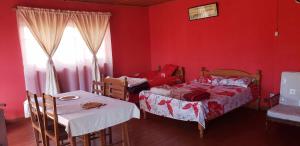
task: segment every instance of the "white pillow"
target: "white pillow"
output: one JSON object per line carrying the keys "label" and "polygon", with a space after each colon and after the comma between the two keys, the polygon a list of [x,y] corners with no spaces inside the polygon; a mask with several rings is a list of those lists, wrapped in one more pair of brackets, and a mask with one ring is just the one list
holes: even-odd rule
{"label": "white pillow", "polygon": [[212,85],[217,86],[217,85],[224,86],[237,86],[247,88],[250,84],[252,81],[253,80],[249,77],[226,77],[216,76],[212,76]]}

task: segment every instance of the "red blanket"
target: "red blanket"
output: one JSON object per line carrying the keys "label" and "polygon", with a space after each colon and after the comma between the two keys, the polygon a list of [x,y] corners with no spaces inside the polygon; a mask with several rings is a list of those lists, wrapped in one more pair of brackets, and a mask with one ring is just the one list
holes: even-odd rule
{"label": "red blanket", "polygon": [[183,95],[183,98],[187,101],[199,101],[203,100],[211,98],[210,97],[210,93],[209,93],[205,91],[198,90],[194,90],[190,92]]}

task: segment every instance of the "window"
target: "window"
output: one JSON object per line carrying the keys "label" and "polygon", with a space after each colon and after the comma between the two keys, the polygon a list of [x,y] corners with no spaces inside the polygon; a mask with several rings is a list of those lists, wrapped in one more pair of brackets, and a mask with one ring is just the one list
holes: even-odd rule
{"label": "window", "polygon": [[[91,83],[91,78],[90,74],[91,70],[90,67],[92,63],[92,54],[82,38],[80,33],[76,27],[74,23],[70,22],[65,29],[59,46],[56,51],[53,57],[53,61],[59,78],[59,82],[62,91],[78,90],[79,89],[84,90],[88,90]],[[22,49],[23,61],[25,77],[26,85],[27,90],[35,91],[39,93],[43,92],[44,87],[46,65],[48,59],[46,54],[35,39],[28,27],[25,25],[21,25],[20,34]],[[112,75],[112,60],[111,47],[110,32],[110,28],[108,28],[105,37],[99,50],[97,54],[98,61],[100,66],[110,67],[105,71],[107,75]]]}

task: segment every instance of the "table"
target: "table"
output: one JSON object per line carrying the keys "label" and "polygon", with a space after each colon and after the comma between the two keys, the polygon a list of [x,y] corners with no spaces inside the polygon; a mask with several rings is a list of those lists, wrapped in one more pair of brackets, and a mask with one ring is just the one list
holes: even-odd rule
{"label": "table", "polygon": [[[70,137],[74,143],[74,137],[79,136],[84,136],[84,138],[88,138],[87,134],[100,131],[105,129],[119,124],[124,123],[122,129],[122,135],[129,144],[129,140],[127,132],[127,126],[126,122],[133,118],[140,119],[140,111],[135,104],[128,102],[115,99],[95,94],[84,91],[79,90],[77,91],[69,92],[55,95],[55,97],[72,96],[79,96],[80,98],[76,100],[70,100],[66,101],[58,100],[57,101],[58,122],[63,125],[66,126],[66,130],[70,136]],[[106,104],[106,105],[100,108],[90,109],[88,110],[82,109],[81,105],[88,102],[100,102]],[[84,144],[88,146],[88,143]],[[72,144],[75,145],[75,143]]]}

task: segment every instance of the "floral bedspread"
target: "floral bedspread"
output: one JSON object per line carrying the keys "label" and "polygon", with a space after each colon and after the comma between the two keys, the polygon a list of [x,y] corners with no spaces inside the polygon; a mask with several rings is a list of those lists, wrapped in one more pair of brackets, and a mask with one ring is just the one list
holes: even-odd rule
{"label": "floral bedspread", "polygon": [[200,123],[205,129],[205,121],[213,119],[222,115],[230,111],[243,105],[252,100],[251,88],[238,87],[234,86],[213,86],[209,84],[205,84],[195,81],[189,83],[181,84],[175,86],[171,89],[173,92],[177,90],[179,95],[182,90],[193,89],[193,90],[198,88],[202,90],[204,89],[211,94],[210,98],[200,101],[189,101],[181,100],[180,98],[172,97],[174,94],[169,95],[171,96],[166,96],[155,94],[148,90],[141,92],[139,96],[140,104],[140,108],[150,113],[179,120],[186,121],[194,121]]}

